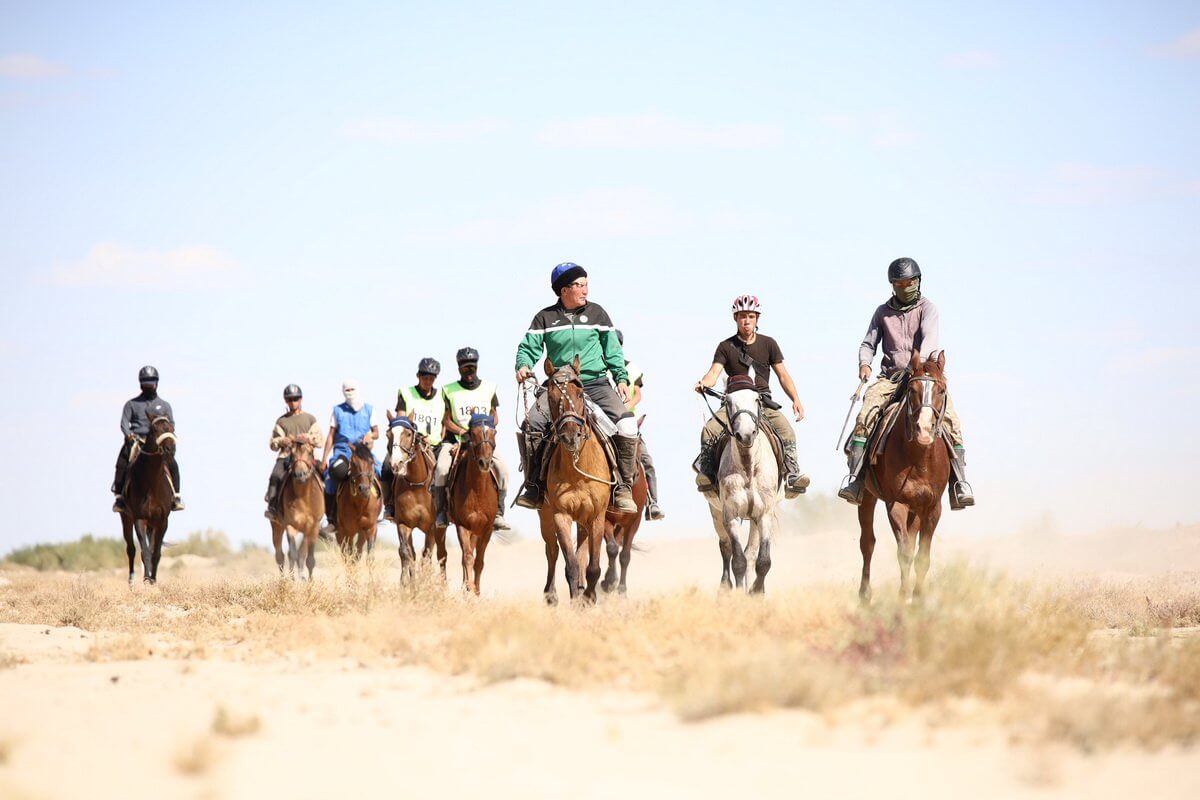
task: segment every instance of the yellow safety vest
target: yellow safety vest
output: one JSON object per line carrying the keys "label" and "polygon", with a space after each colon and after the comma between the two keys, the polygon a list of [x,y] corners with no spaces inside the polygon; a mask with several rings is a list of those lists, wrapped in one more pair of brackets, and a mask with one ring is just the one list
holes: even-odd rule
{"label": "yellow safety vest", "polygon": [[421,395],[418,386],[411,386],[401,391],[405,401],[406,412],[416,425],[418,433],[424,436],[429,444],[434,447],[439,445],[443,438],[443,421],[445,414],[445,401],[442,389],[436,389],[432,398],[427,399]]}

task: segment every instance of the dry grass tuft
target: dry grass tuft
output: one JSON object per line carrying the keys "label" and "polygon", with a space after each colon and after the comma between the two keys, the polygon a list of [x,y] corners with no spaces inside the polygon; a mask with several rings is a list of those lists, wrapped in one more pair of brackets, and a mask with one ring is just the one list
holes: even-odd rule
{"label": "dry grass tuft", "polygon": [[[943,708],[961,698],[1006,721],[1015,735],[1092,750],[1130,743],[1150,747],[1195,741],[1200,723],[1200,639],[1175,626],[1195,622],[1200,600],[1200,576],[1074,583],[1019,581],[958,564],[939,566],[922,605],[901,606],[887,586],[872,607],[863,609],[845,585],[818,585],[759,598],[690,589],[643,600],[610,599],[596,607],[544,607],[539,599],[478,601],[447,590],[435,569],[421,568],[415,588],[399,588],[394,572],[340,562],[332,552],[324,554],[315,584],[270,577],[176,578],[157,587],[128,587],[118,578],[17,574],[0,591],[0,621],[72,624],[101,632],[87,657],[95,660],[145,658],[149,651],[179,658],[350,658],[366,664],[418,664],[491,682],[529,677],[580,690],[608,687],[658,694],[685,719],[790,706],[823,713],[864,700],[867,708]],[[257,717],[239,718],[219,707],[211,731],[222,736],[250,735],[261,725]]]}
{"label": "dry grass tuft", "polygon": [[218,756],[218,750],[215,742],[211,736],[204,735],[181,744],[175,753],[172,762],[176,770],[185,775],[193,777],[202,775],[209,771],[216,763]]}
{"label": "dry grass tuft", "polygon": [[224,706],[218,706],[211,727],[213,733],[227,737],[236,738],[257,734],[261,728],[261,720],[257,715],[247,714],[238,715],[230,711]]}

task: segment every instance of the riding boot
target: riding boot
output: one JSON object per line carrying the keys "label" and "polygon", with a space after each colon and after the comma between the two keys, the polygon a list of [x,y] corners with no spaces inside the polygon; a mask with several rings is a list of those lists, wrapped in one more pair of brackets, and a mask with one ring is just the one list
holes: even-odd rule
{"label": "riding boot", "polygon": [[975,501],[972,488],[966,479],[965,464],[965,446],[953,446],[951,450],[951,466],[954,479],[951,485],[950,496],[950,504],[951,510],[959,510],[974,505]]}
{"label": "riding boot", "polygon": [[383,520],[392,522],[395,522],[395,504],[393,490],[394,475],[390,472],[385,470],[380,477],[384,500]]}
{"label": "riding boot", "polygon": [[172,508],[172,512],[183,511],[186,507],[181,497],[179,467],[174,458],[169,458],[168,463],[174,494]]}
{"label": "riding boot", "polygon": [[267,503],[267,508],[264,515],[267,519],[276,522],[282,522],[279,505],[280,496],[278,483],[274,479],[274,475],[270,481],[265,499]]}
{"label": "riding boot", "polygon": [[784,441],[782,447],[786,474],[785,479],[785,496],[790,499],[804,493],[810,484],[810,478],[799,470],[796,443]]}
{"label": "riding boot", "polygon": [[861,442],[854,440],[848,454],[849,475],[847,485],[839,491],[838,496],[855,506],[861,505],[865,486],[864,482],[860,475],[865,456],[865,441]]}
{"label": "riding boot", "polygon": [[498,510],[493,525],[493,530],[510,530],[511,528],[504,517],[504,513],[506,504],[506,499],[507,491],[498,489]]}
{"label": "riding boot", "polygon": [[127,509],[123,494],[129,463],[129,454],[131,447],[131,441],[127,439],[119,453],[114,470],[114,479],[111,490],[115,497],[112,511],[120,513]]}
{"label": "riding boot", "polygon": [[516,500],[517,505],[526,508],[535,510],[541,508],[543,501],[543,493],[541,487],[541,478],[542,462],[544,455],[544,446],[540,444],[535,444],[527,449],[522,445],[523,457],[524,464],[522,470],[524,477],[524,483],[520,493]]}
{"label": "riding boot", "polygon": [[325,492],[325,514],[328,524],[322,528],[322,532],[328,534],[336,532],[337,524],[337,496],[336,492]]}
{"label": "riding boot", "polygon": [[435,527],[444,528],[448,527],[450,523],[447,511],[447,487],[434,487],[433,490],[436,514]]}
{"label": "riding boot", "polygon": [[632,497],[631,486],[636,481],[638,465],[638,448],[639,440],[637,436],[631,437],[616,435],[613,440],[616,446],[617,453],[618,469],[620,476],[618,484],[613,493],[613,508],[622,513],[634,513],[638,511],[637,506]]}
{"label": "riding boot", "polygon": [[714,466],[712,462],[713,444],[703,445],[700,452],[692,465],[696,475],[696,483],[698,491],[705,494],[716,494],[718,490]]}
{"label": "riding boot", "polygon": [[643,468],[646,476],[648,497],[645,512],[645,519],[648,521],[657,521],[665,518],[665,514],[661,509],[657,501],[658,496],[656,471],[653,464],[643,463]]}

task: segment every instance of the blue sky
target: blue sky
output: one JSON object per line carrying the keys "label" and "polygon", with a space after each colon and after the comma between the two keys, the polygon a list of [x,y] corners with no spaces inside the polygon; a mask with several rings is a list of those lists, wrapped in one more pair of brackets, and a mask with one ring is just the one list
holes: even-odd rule
{"label": "blue sky", "polygon": [[[534,311],[553,300],[547,284],[552,265],[570,259],[589,268],[594,295],[626,333],[629,354],[647,370],[646,435],[659,464],[669,522],[646,535],[709,535],[709,521],[688,472],[702,416],[690,388],[731,326],[727,304],[744,291],[764,298],[763,331],[779,339],[810,416],[798,429],[803,461],[819,490],[835,490],[845,464],[833,447],[854,381],[856,349],[873,308],[887,296],[886,263],[905,254],[923,264],[926,294],[940,306],[952,393],[964,421],[979,508],[944,518],[943,531],[960,535],[1021,529],[1051,513],[1063,529],[1197,521],[1188,497],[1200,435],[1184,414],[1199,390],[1194,302],[1200,256],[1200,10],[1193,4],[798,4],[602,4],[341,4],[335,9],[281,5],[0,3],[0,375],[0,427],[13,447],[0,471],[9,522],[0,532],[0,546],[120,530],[107,494],[122,402],[136,392],[136,368],[153,362],[177,413],[187,512],[172,523],[183,530],[215,526],[242,540],[267,541],[260,500],[272,458],[265,444],[285,383],[299,382],[323,423],[345,377],[358,377],[370,402],[387,406],[427,353],[448,364],[460,345],[480,348],[483,372],[502,383],[503,434],[514,430],[513,351]],[[535,516],[514,509],[513,523],[533,535]],[[515,442],[502,435],[505,456],[515,463]]]}

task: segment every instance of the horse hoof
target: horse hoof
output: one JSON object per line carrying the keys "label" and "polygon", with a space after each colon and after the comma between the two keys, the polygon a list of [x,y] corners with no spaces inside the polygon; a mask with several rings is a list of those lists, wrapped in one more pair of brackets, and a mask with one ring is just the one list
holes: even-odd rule
{"label": "horse hoof", "polygon": [[558,598],[556,593],[545,593],[544,597],[545,601],[548,606],[558,606]]}

